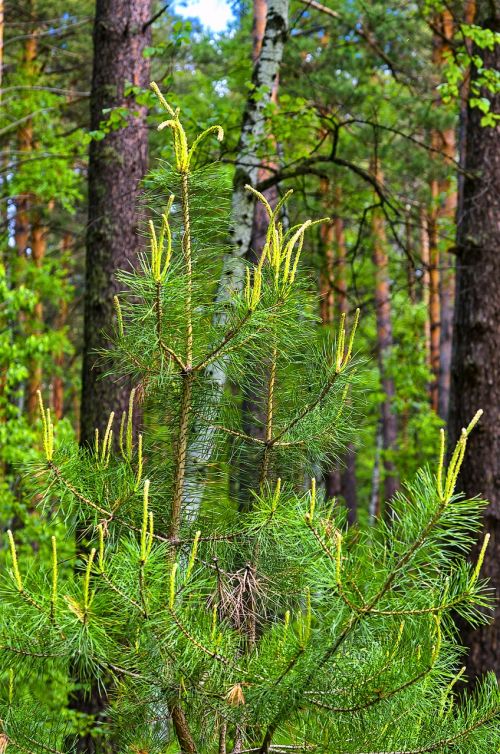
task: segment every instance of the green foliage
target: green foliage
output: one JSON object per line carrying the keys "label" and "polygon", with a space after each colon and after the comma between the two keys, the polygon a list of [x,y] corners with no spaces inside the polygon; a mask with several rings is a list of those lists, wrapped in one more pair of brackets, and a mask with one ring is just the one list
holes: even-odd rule
{"label": "green foliage", "polygon": [[[17,552],[14,535],[8,534],[10,565],[1,580],[0,666],[5,680],[0,702],[3,730],[10,752],[72,751],[76,723],[60,705],[60,684],[71,669],[84,685],[96,679],[108,693],[107,721],[95,729],[99,750],[199,754],[227,751],[343,753],[379,752],[483,754],[500,746],[498,687],[488,676],[473,695],[456,696],[455,685],[462,675],[454,615],[477,625],[485,620],[490,597],[479,575],[484,549],[476,566],[465,559],[479,525],[482,501],[465,499],[454,489],[468,438],[479,415],[465,428],[447,467],[443,432],[436,468],[420,471],[392,503],[392,517],[370,529],[347,528],[345,510],[304,481],[352,437],[358,365],[354,356],[356,319],[347,330],[342,318],[335,336],[318,346],[314,292],[300,264],[309,221],[284,230],[279,207],[273,211],[259,194],[270,221],[260,260],[249,265],[245,288],[222,302],[214,299],[226,229],[225,187],[214,169],[196,168],[193,153],[178,114],[161,97],[174,144],[172,165],[163,165],[151,178],[151,191],[161,202],[149,234],[150,248],[137,272],[122,273],[130,292],[119,297],[114,342],[114,368],[133,377],[144,406],[144,434],[133,435],[134,393],[122,418],[111,415],[104,436],[96,435],[94,448],[80,448],[62,438],[42,404],[43,457],[34,465],[36,484],[55,520],[87,533],[89,548],[76,570],[64,568],[66,544],[56,535],[28,560]],[[256,433],[241,426],[235,394],[228,388],[222,395],[214,388],[216,369],[227,369],[241,396],[254,399]],[[245,501],[229,482],[248,457],[254,465]],[[212,450],[200,477],[189,453],[194,439]],[[192,483],[203,488],[200,508],[190,506]],[[43,679],[47,690],[43,697],[33,692],[30,679]],[[200,136],[222,136],[216,126]]]}
{"label": "green foliage", "polygon": [[478,109],[483,115],[481,122],[482,127],[495,127],[500,119],[500,114],[491,111],[491,99],[500,89],[500,72],[484,64],[482,51],[493,50],[496,45],[500,44],[500,34],[490,29],[472,24],[461,24],[457,34],[459,40],[458,49],[448,57],[444,73],[446,81],[439,87],[445,104],[459,98],[461,89],[468,80],[470,67],[474,65],[475,71],[471,85],[471,95],[468,99],[469,107]]}

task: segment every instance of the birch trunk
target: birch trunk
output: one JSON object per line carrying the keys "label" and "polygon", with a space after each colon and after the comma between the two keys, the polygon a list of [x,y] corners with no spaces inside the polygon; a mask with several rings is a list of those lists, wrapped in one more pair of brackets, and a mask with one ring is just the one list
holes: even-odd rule
{"label": "birch trunk", "polygon": [[[248,99],[244,113],[234,175],[231,213],[230,242],[231,251],[224,258],[216,299],[221,306],[216,324],[224,324],[227,319],[223,305],[230,301],[232,293],[241,291],[244,283],[245,269],[245,260],[252,245],[252,236],[254,229],[254,198],[245,188],[246,184],[257,185],[261,166],[257,152],[258,148],[265,136],[265,122],[264,111],[273,95],[278,77],[288,26],[288,0],[269,0],[262,43],[259,54],[255,61],[252,79],[253,88]],[[187,518],[194,519],[197,515],[203,494],[207,466],[212,455],[214,440],[214,431],[209,428],[211,421],[206,421],[203,427],[197,426],[187,451],[187,471],[183,494],[183,501]],[[212,385],[211,411],[215,414],[226,385],[226,371],[223,363],[213,365],[206,371]]]}

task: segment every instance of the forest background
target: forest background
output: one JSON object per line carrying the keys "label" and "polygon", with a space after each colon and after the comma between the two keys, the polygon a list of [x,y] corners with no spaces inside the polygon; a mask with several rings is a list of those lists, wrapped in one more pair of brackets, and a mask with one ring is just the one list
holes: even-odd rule
{"label": "forest background", "polygon": [[[172,158],[171,145],[157,132],[158,104],[148,86],[154,78],[172,104],[180,106],[190,135],[223,122],[225,142],[204,142],[199,159],[202,164],[220,159],[237,195],[248,182],[263,191],[273,206],[288,188],[295,189],[284,220],[293,226],[301,216],[332,218],[312,231],[302,257],[317,285],[320,337],[326,337],[339,315],[361,311],[356,350],[363,363],[359,427],[347,453],[316,473],[328,496],[345,500],[351,522],[365,528],[390,513],[389,501],[401,484],[438,453],[439,427],[448,426],[452,443],[479,407],[485,411],[461,473],[461,486],[469,496],[483,495],[490,501],[483,523],[491,538],[483,570],[498,590],[500,545],[500,185],[500,6],[497,0],[401,2],[347,0],[325,3],[292,0],[291,5],[263,0],[232,3],[233,17],[225,32],[211,32],[167,3],[109,0],[30,0],[0,3],[1,60],[0,171],[2,252],[0,267],[0,484],[2,529],[14,531],[22,551],[28,553],[48,536],[24,468],[35,458],[39,444],[38,390],[59,422],[58,435],[91,443],[95,425],[103,430],[110,410],[127,406],[130,384],[103,378],[94,352],[106,344],[102,329],[115,317],[113,299],[120,287],[113,273],[136,263],[147,229],[145,172]],[[468,672],[472,678],[490,668],[500,673],[499,600],[495,622],[462,635],[469,647]],[[233,205],[233,241],[246,259],[254,259],[266,230],[262,215],[246,202]]]}

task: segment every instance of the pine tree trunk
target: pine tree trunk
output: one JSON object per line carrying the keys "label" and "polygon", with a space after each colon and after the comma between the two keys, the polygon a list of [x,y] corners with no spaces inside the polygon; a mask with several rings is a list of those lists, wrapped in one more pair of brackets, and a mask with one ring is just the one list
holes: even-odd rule
{"label": "pine tree trunk", "polygon": [[[490,586],[496,590],[495,619],[490,625],[475,630],[468,628],[463,631],[464,642],[470,647],[467,668],[470,675],[475,677],[490,669],[500,674],[500,369],[500,127],[481,127],[481,111],[469,107],[466,112],[463,164],[465,168],[457,215],[457,273],[450,411],[450,443],[454,441],[478,408],[483,408],[485,412],[478,427],[471,436],[458,485],[469,496],[481,494],[490,502],[484,516],[484,528],[491,536],[481,575],[490,579]],[[475,24],[500,33],[500,6],[482,2],[478,6]],[[483,58],[485,68],[493,72],[500,70],[500,44],[492,50],[472,50]],[[491,112],[500,112],[500,91],[493,95],[483,92],[491,101]],[[470,74],[472,82],[477,76],[477,69],[472,65]]]}
{"label": "pine tree trunk", "polygon": [[429,311],[430,333],[430,364],[432,376],[430,391],[431,405],[434,411],[438,412],[438,383],[440,359],[440,340],[441,320],[440,281],[440,266],[438,239],[438,215],[436,206],[439,190],[438,183],[435,179],[431,185],[432,206],[427,217],[427,223],[429,258]]}
{"label": "pine tree trunk", "polygon": [[[336,207],[336,212],[334,225],[335,245],[334,286],[337,299],[338,315],[347,314],[349,309],[347,295],[347,251],[345,237],[344,222],[340,214],[341,210],[341,189],[337,186],[335,199]],[[354,443],[349,443],[344,461],[344,467],[341,471],[340,482],[340,494],[344,499],[348,512],[348,522],[352,524],[357,520],[357,493],[356,470],[356,451]]]}
{"label": "pine tree trunk", "polygon": [[127,382],[103,377],[107,369],[95,352],[104,348],[108,342],[102,331],[111,329],[114,317],[113,297],[121,289],[115,278],[115,272],[136,265],[141,242],[138,234],[140,185],[147,169],[148,139],[146,124],[146,109],[123,95],[126,82],[142,87],[149,87],[150,60],[143,57],[143,51],[150,42],[151,26],[147,24],[151,16],[151,0],[97,0],[94,27],[94,60],[91,93],[91,129],[98,130],[107,108],[130,107],[128,126],[110,132],[103,140],[91,142],[89,157],[89,196],[86,262],[86,286],[84,320],[84,350],[82,380],[81,442],[86,445],[93,441],[95,427],[102,429],[112,409],[120,416],[127,406],[130,386]]}
{"label": "pine tree trunk", "polygon": [[[146,109],[124,96],[126,82],[145,88],[149,86],[150,63],[142,54],[151,39],[151,0],[97,0],[93,33],[94,55],[90,103],[91,129],[98,130],[107,108],[130,107],[131,112],[128,125],[110,133],[101,141],[92,141],[89,153],[88,186],[88,220],[86,244],[86,276],[80,441],[83,446],[93,443],[95,427],[102,431],[112,410],[120,416],[128,405],[130,386],[126,381],[103,377],[108,368],[95,352],[108,346],[103,331],[111,329],[114,317],[113,297],[121,290],[114,273],[136,265],[141,244],[138,229],[140,218],[139,208],[140,184],[147,170],[148,138],[146,123]],[[105,690],[92,683],[88,692],[77,690],[70,699],[70,708],[101,720],[107,703]],[[89,733],[78,737],[74,749],[76,754],[93,754],[101,749],[94,736]]]}
{"label": "pine tree trunk", "polygon": [[[373,243],[373,259],[375,270],[375,300],[377,335],[377,350],[382,390],[384,397],[381,408],[383,448],[384,486],[384,498],[387,503],[395,493],[399,486],[394,463],[390,455],[395,451],[397,440],[397,420],[393,405],[395,396],[394,380],[387,374],[387,361],[393,347],[392,325],[390,295],[389,262],[386,247],[387,243],[384,223],[384,219],[379,210],[375,209],[373,213],[372,225]],[[379,182],[383,182],[383,175],[376,165],[374,171]]]}
{"label": "pine tree trunk", "polygon": [[[321,321],[334,327],[336,311],[339,316],[348,312],[346,266],[346,248],[344,222],[341,216],[341,191],[337,185],[333,198],[328,196],[329,182],[322,178],[321,189],[326,213],[332,212],[334,218],[331,223],[321,225],[321,236],[324,253],[324,265],[320,282]],[[357,516],[357,507],[355,465],[355,446],[349,443],[342,468],[327,469],[324,473],[325,487],[327,498],[342,496],[347,507],[349,524],[355,523]]]}
{"label": "pine tree trunk", "polygon": [[[42,374],[42,364],[39,356],[36,356],[31,359],[29,366],[29,372],[27,390],[27,403],[28,415],[33,422],[38,413],[38,399],[37,392],[41,390]],[[46,248],[46,236],[48,229],[42,222],[39,216],[33,219],[31,245],[31,255],[33,264],[38,271],[42,269]],[[31,318],[31,323],[30,328],[33,335],[40,336],[43,331],[43,302],[38,291],[38,298],[35,304]]]}
{"label": "pine tree trunk", "polygon": [[0,0],[0,100],[1,98],[1,90],[3,78],[3,51],[4,29],[4,1]]}
{"label": "pine tree trunk", "polygon": [[[326,328],[332,330],[335,322],[335,312],[334,275],[336,228],[337,219],[333,219],[320,225],[320,245],[321,265],[319,279],[319,298],[321,323]],[[323,473],[323,477],[327,499],[331,499],[339,495],[341,491],[341,474],[338,468],[326,467]],[[330,181],[323,176],[320,180],[320,194],[325,214],[331,213],[333,202]],[[343,223],[339,217],[338,222]]]}
{"label": "pine tree trunk", "polygon": [[426,362],[429,367],[431,362],[430,348],[431,336],[430,305],[430,256],[429,243],[428,220],[426,209],[422,207],[420,219],[420,242],[422,270],[422,300],[425,306],[426,316],[424,326],[424,333]]}
{"label": "pine tree trunk", "polygon": [[[20,257],[24,257],[29,244],[30,232],[29,212],[30,200],[29,192],[16,197],[16,211],[14,227],[15,244]],[[36,29],[32,28],[29,32],[24,45],[23,58],[23,73],[29,81],[33,75],[37,52],[37,40]],[[28,118],[20,124],[17,134],[18,149],[20,154],[20,161],[26,160],[26,154],[33,150],[33,127],[31,118]],[[34,14],[33,4],[29,3],[29,15]]]}
{"label": "pine tree trunk", "polygon": [[[452,344],[452,328],[455,281],[454,256],[447,250],[452,243],[450,238],[445,238],[445,246],[440,263],[440,330],[439,359],[437,378],[437,410],[440,417],[446,420],[448,414],[449,400]],[[435,34],[434,55],[434,62],[441,68],[451,52],[451,44],[454,32],[454,22],[453,17],[449,9],[445,9],[439,16],[438,23],[439,34]],[[442,205],[439,213],[441,218],[446,221],[445,228],[448,233],[455,219],[457,196],[456,190],[447,177],[439,182],[439,193],[442,198]],[[455,160],[456,154],[456,139],[454,126],[442,130],[436,134],[439,148],[445,161],[449,164]],[[440,99],[437,104],[441,105]]]}

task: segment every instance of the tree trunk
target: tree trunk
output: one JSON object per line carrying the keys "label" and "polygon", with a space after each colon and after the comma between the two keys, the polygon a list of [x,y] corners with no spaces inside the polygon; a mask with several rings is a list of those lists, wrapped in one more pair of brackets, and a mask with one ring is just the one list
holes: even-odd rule
{"label": "tree trunk", "polygon": [[[259,56],[255,62],[252,78],[253,86],[246,104],[236,162],[232,198],[230,240],[231,250],[224,259],[216,298],[220,302],[229,302],[231,291],[242,290],[245,274],[245,260],[251,247],[254,230],[255,199],[245,188],[246,184],[257,185],[259,178],[259,162],[257,151],[265,135],[265,122],[264,111],[271,99],[276,86],[288,27],[288,0],[268,0],[265,29]],[[206,478],[206,470],[213,451],[213,432],[204,426],[196,429],[186,457],[188,470],[183,495],[188,517],[195,518],[200,506]],[[209,367],[206,374],[212,383],[214,392],[212,403],[214,413],[226,385],[226,371],[223,364],[214,364]],[[221,313],[216,323],[223,323],[225,315]],[[262,3],[258,8],[262,12]]]}
{"label": "tree trunk", "polygon": [[226,256],[218,293],[219,300],[228,300],[228,289],[240,290],[244,281],[244,259],[251,244],[255,199],[245,188],[246,183],[255,186],[258,182],[259,162],[256,151],[265,135],[265,119],[263,113],[272,97],[275,88],[283,53],[288,24],[288,0],[268,0],[265,30],[260,53],[254,68],[252,79],[252,90],[248,99],[244,115],[234,178],[231,220],[231,241],[232,251]]}
{"label": "tree trunk", "polygon": [[91,444],[95,428],[103,429],[112,410],[120,416],[128,403],[130,385],[111,377],[103,378],[107,369],[95,351],[105,349],[108,341],[102,330],[110,330],[114,317],[113,297],[120,289],[115,277],[116,270],[136,265],[141,242],[138,234],[140,183],[147,169],[148,139],[146,124],[146,109],[123,95],[126,81],[143,88],[149,85],[150,61],[142,55],[151,38],[151,26],[147,24],[151,16],[151,0],[97,0],[93,34],[94,60],[91,93],[91,129],[98,130],[107,108],[130,107],[128,126],[110,132],[102,141],[92,141],[89,156],[89,200],[86,261],[86,286],[84,320],[84,352],[82,377],[81,444]]}
{"label": "tree trunk", "polygon": [[[334,224],[335,246],[336,257],[334,267],[334,286],[337,299],[337,309],[339,315],[348,314],[347,283],[347,251],[345,238],[344,223],[341,214],[341,189],[337,186],[335,199],[336,211]],[[344,461],[344,467],[341,471],[340,482],[340,493],[344,500],[348,511],[348,522],[352,525],[357,519],[357,493],[356,470],[356,451],[354,443],[349,443]]]}
{"label": "tree trunk", "polygon": [[[334,289],[335,285],[334,276],[336,229],[337,219],[333,219],[320,225],[320,252],[321,256],[319,282],[319,294],[320,316],[321,322],[324,327],[331,330],[334,326],[335,320],[335,298]],[[340,469],[336,467],[326,467],[323,473],[323,477],[327,500],[339,496],[341,489],[341,478]],[[323,177],[320,180],[320,193],[325,213],[331,213],[333,203],[329,178]],[[342,223],[342,219],[338,218],[338,222]]]}
{"label": "tree trunk", "polygon": [[[454,259],[448,248],[453,244],[450,238],[445,236],[444,242],[446,247],[439,262],[440,280],[439,294],[440,298],[439,361],[437,365],[437,410],[440,417],[445,420],[448,414],[449,400],[452,341],[452,328],[455,278]],[[454,32],[454,19],[449,9],[445,9],[437,18],[438,33],[435,34],[433,56],[434,63],[441,69],[451,51],[451,45]],[[445,234],[449,234],[455,220],[457,197],[456,189],[448,177],[438,182],[438,190],[441,203],[438,216],[445,221]],[[452,126],[435,133],[435,141],[447,165],[456,159],[456,143],[455,128]],[[437,106],[441,106],[441,101],[438,95]]]}
{"label": "tree trunk", "polygon": [[[469,105],[466,112],[465,137],[466,151],[462,157],[465,171],[457,216],[457,272],[450,410],[450,442],[454,441],[478,408],[483,408],[485,412],[478,427],[471,436],[458,485],[469,496],[481,494],[489,501],[484,517],[484,528],[491,536],[481,575],[490,579],[490,586],[496,590],[495,621],[484,627],[474,630],[469,627],[464,630],[463,639],[471,649],[466,666],[471,677],[476,677],[488,670],[493,670],[500,676],[500,358],[500,127],[481,127],[481,111]],[[500,29],[500,8],[498,3],[479,3],[475,24],[498,33]],[[500,44],[492,50],[472,50],[483,59],[485,68],[492,72],[500,70]],[[500,91],[493,95],[485,91],[480,94],[490,99],[492,112],[500,112]],[[470,74],[472,83],[477,76],[477,70],[472,64]]]}
{"label": "tree trunk", "polygon": [[424,326],[425,352],[427,365],[430,366],[431,360],[430,350],[431,334],[430,309],[430,255],[429,242],[428,219],[426,208],[422,208],[420,218],[420,240],[422,273],[422,300],[425,306],[426,316]]}
{"label": "tree trunk", "polygon": [[[30,232],[29,212],[30,196],[28,192],[16,197],[16,211],[14,227],[15,244],[20,257],[24,257],[29,244]],[[23,60],[23,72],[29,82],[32,78],[37,54],[37,41],[36,28],[28,29],[28,35],[24,45]],[[20,124],[17,136],[18,147],[21,163],[25,158],[25,154],[31,152],[33,148],[33,125],[30,117]],[[29,9],[30,16],[34,14],[33,4],[30,2]]]}
{"label": "tree trunk", "polygon": [[[397,439],[397,420],[393,407],[395,392],[394,382],[387,372],[387,361],[393,347],[390,295],[389,262],[386,248],[387,244],[383,217],[378,209],[374,209],[372,223],[373,245],[373,261],[375,269],[375,300],[377,335],[377,351],[382,389],[384,396],[381,408],[383,448],[384,483],[384,498],[387,503],[397,490],[399,486],[394,463],[391,456],[396,447]],[[375,165],[374,173],[379,183],[383,183],[383,177],[379,168]]]}
{"label": "tree trunk", "polygon": [[[38,400],[37,391],[41,390],[42,374],[42,365],[40,356],[36,356],[31,359],[29,366],[29,372],[27,390],[27,407],[30,420],[33,422],[38,414]],[[41,270],[46,250],[46,237],[48,229],[43,223],[39,215],[33,221],[32,227],[31,252],[32,261],[37,271]],[[38,295],[31,318],[31,330],[33,335],[40,336],[43,331],[43,302],[39,291]]]}
{"label": "tree trunk", "polygon": [[[130,107],[128,126],[110,132],[102,141],[92,141],[89,149],[88,190],[88,220],[86,244],[86,282],[84,316],[84,351],[83,356],[80,443],[87,446],[93,443],[95,427],[103,430],[111,410],[119,416],[127,407],[131,385],[104,375],[107,369],[95,352],[106,348],[108,341],[103,331],[111,329],[114,317],[113,297],[121,290],[114,273],[136,265],[141,242],[138,234],[140,183],[147,171],[148,137],[146,122],[146,109],[123,95],[126,81],[145,88],[149,86],[150,72],[149,58],[144,58],[143,51],[151,39],[151,0],[96,0],[93,36],[94,52],[90,105],[91,130],[98,130],[107,108]],[[88,691],[78,689],[70,698],[70,708],[101,720],[107,703],[105,690],[92,683]],[[78,738],[74,748],[75,753],[93,754],[100,750],[100,743],[89,733]]]}
{"label": "tree trunk", "polygon": [[[257,389],[251,394],[247,394],[242,402],[242,423],[244,432],[250,436],[263,439],[263,430],[266,412],[264,396],[262,392]],[[253,499],[251,491],[256,489],[259,483],[258,476],[260,453],[256,448],[254,453],[248,449],[248,454],[245,460],[241,464],[238,488],[240,503],[244,508],[248,507]],[[255,202],[254,207],[250,245],[245,256],[248,261],[256,263],[260,258],[265,241],[268,225],[268,215],[261,202]],[[259,61],[265,36],[268,7],[268,0],[253,0],[254,13],[252,58],[255,66]],[[257,173],[257,184],[270,177],[272,169],[277,167],[273,161],[267,161],[259,166]],[[263,193],[273,210],[279,198],[277,185],[267,188]],[[278,97],[279,69],[274,80],[271,95],[271,101],[276,104]],[[268,138],[273,144],[273,152],[277,152],[277,145],[271,134]]]}
{"label": "tree trunk", "polygon": [[[329,196],[329,183],[327,179],[322,179],[320,188],[324,201],[324,206],[327,213],[332,211],[333,217],[332,223],[321,224],[321,237],[324,254],[322,273],[320,280],[320,315],[323,324],[334,326],[336,312],[339,316],[348,312],[346,269],[346,248],[344,222],[341,216],[341,192],[338,186],[333,197]],[[356,522],[357,514],[356,483],[355,472],[355,445],[349,444],[343,462],[343,468],[326,469],[324,473],[325,489],[327,498],[332,498],[340,495],[344,499],[348,512],[348,520],[350,524]]]}
{"label": "tree trunk", "polygon": [[[61,419],[64,414],[64,393],[65,383],[64,376],[65,355],[62,349],[54,355],[54,360],[55,372],[52,381],[52,407],[54,415],[57,419]],[[61,330],[66,326],[68,317],[68,303],[64,298],[59,301],[59,310],[56,318],[55,325],[56,330]],[[66,256],[73,246],[73,236],[69,233],[65,233],[62,240],[61,246],[61,250],[64,261]]]}
{"label": "tree trunk", "polygon": [[430,364],[432,376],[430,391],[431,405],[434,411],[438,412],[438,384],[440,356],[441,304],[439,292],[440,265],[438,239],[438,215],[436,206],[439,192],[438,181],[434,180],[431,185],[431,199],[432,205],[427,217],[427,222],[429,261],[429,311],[430,333]]}

